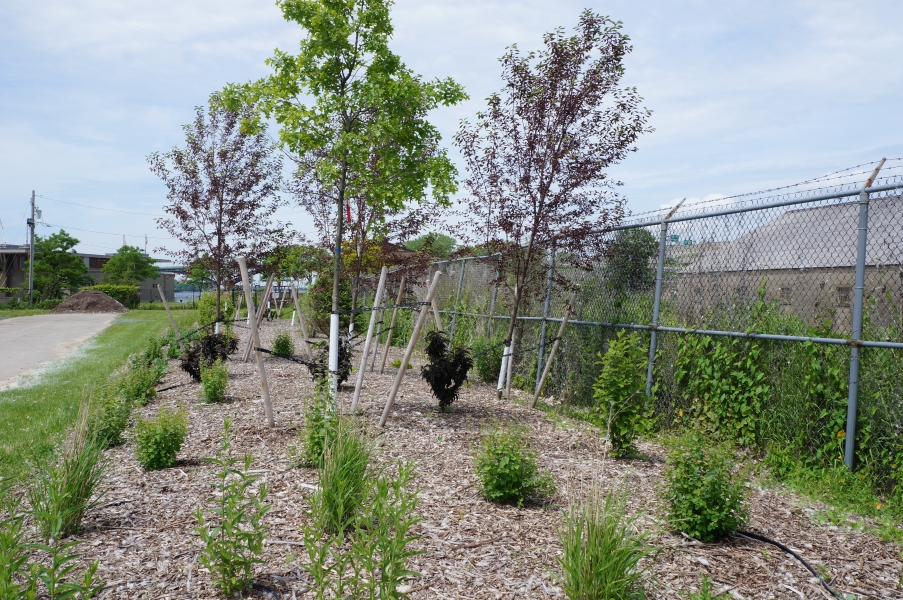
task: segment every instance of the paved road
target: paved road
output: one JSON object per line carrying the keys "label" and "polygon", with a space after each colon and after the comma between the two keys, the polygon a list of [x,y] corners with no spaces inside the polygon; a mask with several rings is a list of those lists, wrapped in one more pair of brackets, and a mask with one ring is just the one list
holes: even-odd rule
{"label": "paved road", "polygon": [[71,351],[110,325],[119,314],[46,314],[12,318],[0,320],[0,389],[13,384],[19,377],[66,356]]}

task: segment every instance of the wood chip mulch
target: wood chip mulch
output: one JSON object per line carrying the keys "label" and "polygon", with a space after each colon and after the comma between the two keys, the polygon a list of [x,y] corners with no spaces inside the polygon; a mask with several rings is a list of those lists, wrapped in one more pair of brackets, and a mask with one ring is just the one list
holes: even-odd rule
{"label": "wood chip mulch", "polygon": [[[557,581],[557,525],[570,497],[625,484],[629,492],[628,506],[658,552],[648,564],[654,576],[647,589],[649,598],[677,598],[698,590],[701,573],[712,577],[714,591],[735,598],[832,598],[798,562],[772,546],[746,540],[702,544],[667,529],[657,491],[661,484],[665,453],[659,445],[644,442],[640,448],[649,460],[617,460],[607,457],[605,440],[594,427],[496,399],[494,389],[479,383],[465,388],[450,414],[438,414],[437,403],[418,374],[422,359],[415,356],[385,431],[375,428],[396,370],[387,368],[384,375],[367,373],[361,407],[378,435],[378,460],[390,465],[400,460],[415,460],[421,496],[418,548],[427,551],[412,561],[411,568],[422,576],[407,582],[411,599],[564,598]],[[277,427],[266,427],[255,362],[228,361],[230,403],[210,405],[200,403],[198,386],[173,361],[155,399],[139,412],[151,416],[162,404],[179,404],[189,409],[189,434],[175,468],[145,473],[135,461],[131,443],[109,451],[111,464],[102,505],[87,515],[80,548],[84,561],[100,561],[99,576],[108,584],[100,599],[221,598],[198,560],[200,550],[194,513],[212,493],[213,467],[201,460],[216,454],[225,417],[233,419],[233,447],[237,454],[254,453],[253,467],[270,487],[266,563],[258,567],[257,581],[284,599],[312,598],[309,579],[298,564],[304,554],[300,530],[317,477],[315,469],[293,468],[287,455],[314,387],[306,367],[270,356],[265,359]],[[749,529],[785,543],[817,568],[825,569],[835,590],[861,598],[902,598],[903,558],[898,547],[869,534],[814,523],[809,516],[816,508],[785,491],[753,488],[750,499],[751,517]],[[559,492],[548,504],[522,508],[494,505],[482,499],[475,486],[472,455],[482,430],[494,422],[527,425],[545,466],[554,474]],[[266,322],[261,333],[264,347],[289,324]],[[254,590],[252,598],[275,598],[268,592]],[[343,392],[344,402],[350,402],[353,380]],[[401,350],[392,348],[389,359],[400,358]]]}

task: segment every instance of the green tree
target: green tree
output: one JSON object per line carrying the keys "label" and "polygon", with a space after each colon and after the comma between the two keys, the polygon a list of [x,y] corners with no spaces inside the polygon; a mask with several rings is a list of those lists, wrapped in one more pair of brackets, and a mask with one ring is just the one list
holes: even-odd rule
{"label": "green tree", "polygon": [[73,293],[80,287],[94,283],[91,277],[87,276],[88,268],[83,258],[76,255],[74,248],[80,241],[71,236],[61,229],[59,233],[53,234],[47,237],[35,236],[34,285],[42,300],[62,298],[63,289]]}
{"label": "green tree", "polygon": [[102,268],[105,281],[118,285],[129,284],[139,284],[144,280],[159,277],[159,271],[152,259],[135,247],[123,245],[117,252]]}
{"label": "green tree", "polygon": [[455,239],[445,234],[432,232],[420,236],[407,242],[406,247],[410,250],[427,253],[438,258],[448,258],[455,249],[457,243]]}
{"label": "green tree", "polygon": [[609,247],[607,265],[609,284],[613,290],[628,291],[642,291],[651,289],[655,281],[655,264],[653,260],[657,255],[659,245],[652,233],[643,229],[631,229],[618,231],[612,243]]}
{"label": "green tree", "polygon": [[[426,115],[438,105],[454,105],[466,97],[462,87],[450,79],[426,82],[409,70],[388,47],[393,30],[389,14],[390,0],[279,0],[285,19],[300,24],[305,31],[297,56],[278,50],[267,62],[275,73],[251,84],[228,86],[223,95],[227,105],[254,104],[264,117],[273,118],[280,126],[280,139],[300,167],[307,165],[312,178],[322,184],[312,192],[331,207],[336,225],[334,250],[332,311],[338,311],[342,269],[341,253],[346,201],[359,196],[371,205],[398,210],[408,202],[421,202],[431,190],[433,198],[447,205],[449,195],[455,191],[455,169],[444,150],[438,149],[439,131],[426,120]],[[330,347],[332,359],[338,346],[338,324],[334,318],[331,324]]]}

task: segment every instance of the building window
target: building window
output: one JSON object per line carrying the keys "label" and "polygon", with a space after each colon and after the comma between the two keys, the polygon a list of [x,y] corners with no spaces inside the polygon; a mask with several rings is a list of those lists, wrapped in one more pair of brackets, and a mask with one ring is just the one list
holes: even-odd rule
{"label": "building window", "polygon": [[23,253],[18,255],[12,255],[11,268],[13,270],[23,270],[25,266],[26,257]]}
{"label": "building window", "polygon": [[791,304],[792,298],[792,287],[781,287],[779,292],[779,296],[781,304],[787,305]]}
{"label": "building window", "polygon": [[101,270],[106,263],[107,263],[109,259],[105,258],[89,257],[89,268],[93,270]]}
{"label": "building window", "polygon": [[836,287],[836,297],[838,306],[849,306],[851,301],[852,291],[852,287]]}

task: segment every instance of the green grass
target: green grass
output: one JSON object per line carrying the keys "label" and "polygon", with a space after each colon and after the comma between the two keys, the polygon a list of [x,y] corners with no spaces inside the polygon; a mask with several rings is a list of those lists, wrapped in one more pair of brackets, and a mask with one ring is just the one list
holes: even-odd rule
{"label": "green grass", "polygon": [[133,311],[121,317],[59,366],[50,370],[33,382],[25,381],[21,387],[0,391],[0,476],[20,475],[27,471],[31,460],[43,458],[56,447],[64,431],[74,423],[82,394],[87,387],[105,382],[115,370],[124,364],[128,356],[144,348],[149,338],[160,333],[168,323],[165,312],[141,312]]}
{"label": "green grass", "polygon": [[45,314],[50,311],[46,309],[0,309],[0,319],[10,318],[34,315]]}

